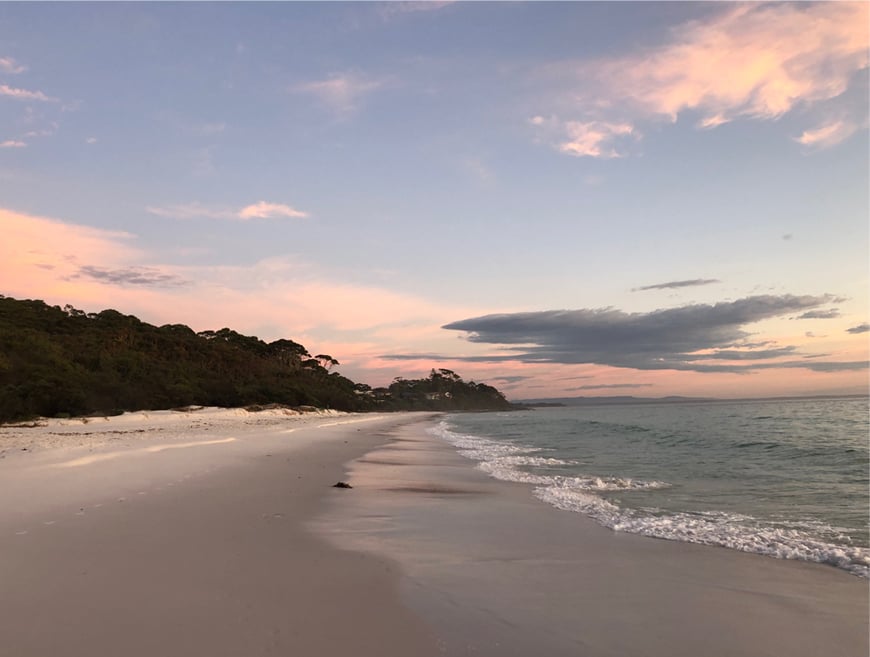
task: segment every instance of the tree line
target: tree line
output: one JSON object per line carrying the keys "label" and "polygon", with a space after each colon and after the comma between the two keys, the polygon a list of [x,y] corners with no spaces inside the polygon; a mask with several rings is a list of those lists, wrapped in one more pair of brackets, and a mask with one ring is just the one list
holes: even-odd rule
{"label": "tree line", "polygon": [[256,405],[312,406],[348,411],[385,410],[485,410],[511,407],[502,394],[488,385],[466,382],[450,370],[433,370],[428,378],[417,380],[396,379],[388,388],[375,388],[353,381],[331,370],[340,362],[328,354],[310,355],[304,346],[286,338],[268,343],[254,336],[245,336],[228,328],[197,332],[182,324],[170,324],[158,327],[111,309],[89,314],[70,306],[51,306],[40,300],[18,300],[0,295],[0,423],[32,418],[116,414],[127,410],[164,409],[194,406],[246,407]]}

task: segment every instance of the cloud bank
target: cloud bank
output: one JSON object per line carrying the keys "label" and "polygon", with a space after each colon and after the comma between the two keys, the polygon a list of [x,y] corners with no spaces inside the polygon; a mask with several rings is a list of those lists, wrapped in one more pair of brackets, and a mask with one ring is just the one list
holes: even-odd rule
{"label": "cloud bank", "polygon": [[835,371],[866,367],[866,363],[826,363],[818,361],[778,361],[774,359],[794,355],[795,347],[750,343],[746,326],[757,322],[819,307],[834,300],[832,296],[761,295],[712,305],[697,304],[645,313],[628,313],[611,308],[549,311],[488,315],[450,323],[442,327],[448,330],[465,331],[470,342],[499,345],[511,353],[472,358],[481,361],[518,361],[532,363],[592,364],[646,370],[680,370],[700,372],[740,372],[777,367],[802,367],[819,371]]}

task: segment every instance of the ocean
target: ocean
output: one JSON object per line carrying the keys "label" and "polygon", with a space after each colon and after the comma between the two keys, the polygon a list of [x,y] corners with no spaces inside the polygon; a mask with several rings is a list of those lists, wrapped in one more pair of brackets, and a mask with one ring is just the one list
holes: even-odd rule
{"label": "ocean", "polygon": [[868,398],[848,398],[584,405],[500,413],[465,413],[448,415],[430,432],[451,444],[493,478],[527,484],[531,496],[560,509],[585,515],[616,532],[628,532],[664,539],[718,546],[775,557],[824,563],[870,579],[870,541],[868,537],[868,434]]}

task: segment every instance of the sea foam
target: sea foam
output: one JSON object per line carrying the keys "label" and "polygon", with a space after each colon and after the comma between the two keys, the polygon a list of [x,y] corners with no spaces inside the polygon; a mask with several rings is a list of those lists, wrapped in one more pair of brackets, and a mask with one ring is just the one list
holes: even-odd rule
{"label": "sea foam", "polygon": [[[744,514],[717,512],[663,512],[654,508],[635,509],[625,507],[607,494],[668,488],[672,485],[663,481],[594,474],[576,474],[578,462],[547,456],[546,450],[528,445],[505,442],[457,431],[446,421],[442,421],[429,432],[456,447],[461,455],[477,462],[477,468],[496,479],[532,485],[534,497],[559,509],[583,514],[615,531],[633,533],[656,538],[717,546],[784,559],[792,559],[828,564],[870,579],[870,549],[827,542],[819,539],[819,533],[843,537],[841,529],[816,522],[806,523],[763,521]],[[569,465],[572,473],[563,472]]]}

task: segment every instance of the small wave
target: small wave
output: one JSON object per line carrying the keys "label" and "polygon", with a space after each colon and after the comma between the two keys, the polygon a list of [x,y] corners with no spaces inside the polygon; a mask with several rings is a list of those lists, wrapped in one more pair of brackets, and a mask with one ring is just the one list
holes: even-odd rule
{"label": "small wave", "polygon": [[508,481],[536,485],[548,485],[556,483],[556,478],[551,476],[534,474],[519,470],[514,467],[503,465],[497,459],[492,461],[482,461],[476,467],[494,478],[504,481]]}
{"label": "small wave", "polygon": [[784,559],[801,560],[831,565],[865,578],[870,578],[870,548],[838,545],[819,540],[798,529],[762,522],[748,516],[724,513],[677,513],[660,515],[625,509],[583,489],[552,485],[536,487],[535,496],[559,509],[581,513],[590,517],[612,530],[638,534],[656,538],[717,546]]}
{"label": "small wave", "polygon": [[522,467],[546,468],[577,464],[576,462],[532,455],[542,450],[526,446],[505,444],[485,438],[468,434],[460,434],[452,431],[447,423],[442,421],[431,432],[456,446],[462,455],[478,462],[477,468],[499,480],[539,485],[554,485],[592,491],[617,491],[646,490],[670,487],[667,483],[609,476],[582,475],[578,476],[552,475],[527,472]]}
{"label": "small wave", "polygon": [[559,477],[559,484],[564,487],[593,491],[615,491],[648,490],[670,488],[671,484],[659,481],[649,481],[619,477],[578,476],[574,477]]}
{"label": "small wave", "polygon": [[[741,514],[720,512],[662,512],[656,509],[627,509],[604,497],[600,493],[669,488],[669,483],[612,476],[577,475],[558,475],[558,467],[577,463],[539,455],[543,450],[520,444],[510,444],[474,435],[455,432],[445,420],[429,432],[455,446],[461,455],[478,462],[477,467],[496,479],[533,485],[536,498],[557,508],[585,514],[611,530],[639,534],[656,538],[717,546],[784,559],[800,560],[828,564],[870,580],[870,548],[830,543],[818,536],[849,542],[843,528],[825,526],[815,521],[761,520]],[[776,442],[752,441],[738,446],[768,449],[781,446]],[[523,467],[552,469],[552,474],[528,472]]]}

